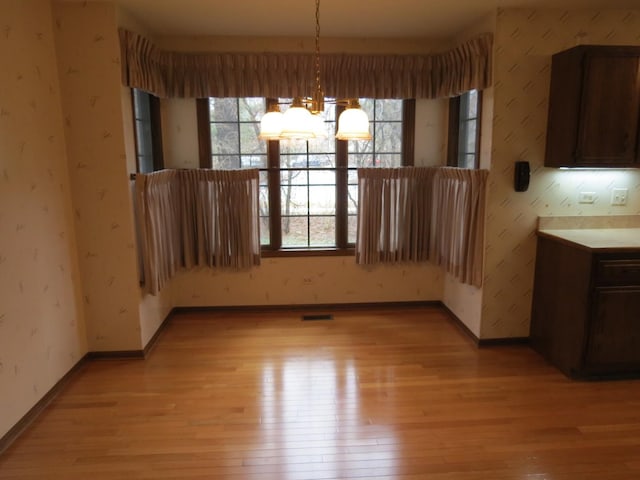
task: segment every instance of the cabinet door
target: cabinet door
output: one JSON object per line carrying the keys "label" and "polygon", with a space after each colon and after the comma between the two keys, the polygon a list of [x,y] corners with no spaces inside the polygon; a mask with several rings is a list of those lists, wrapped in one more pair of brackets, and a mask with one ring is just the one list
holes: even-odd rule
{"label": "cabinet door", "polygon": [[612,165],[630,165],[639,160],[638,149],[638,133],[640,109],[640,56],[636,53],[621,50],[605,52],[595,51],[587,53],[584,59],[584,73],[581,103],[581,116],[579,123],[578,143],[575,153],[575,159],[577,164]]}
{"label": "cabinet door", "polygon": [[594,290],[592,319],[590,327],[590,336],[587,347],[585,361],[586,370],[595,373],[640,371],[640,287],[601,287]]}

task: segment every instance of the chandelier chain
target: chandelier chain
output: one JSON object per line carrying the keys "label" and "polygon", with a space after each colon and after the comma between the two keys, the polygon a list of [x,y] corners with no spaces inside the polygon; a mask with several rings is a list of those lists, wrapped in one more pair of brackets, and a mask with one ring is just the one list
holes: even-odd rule
{"label": "chandelier chain", "polygon": [[[327,135],[325,122],[322,116],[325,108],[325,102],[324,93],[321,86],[320,28],[320,0],[315,0],[315,19],[316,23],[315,38],[315,89],[311,97],[295,96],[290,106],[286,112],[282,114],[277,103],[273,104],[261,120],[259,139],[266,140],[298,139],[307,140],[314,138],[325,138]],[[347,108],[340,115],[337,122],[338,130],[334,137],[339,140],[368,140],[372,138],[369,132],[369,121],[366,114],[361,108],[357,99],[335,99],[330,102],[343,105]]]}
{"label": "chandelier chain", "polygon": [[316,53],[315,57],[316,81],[316,89],[318,92],[321,90],[320,79],[320,0],[316,0],[316,13],[315,11],[316,26],[315,47]]}

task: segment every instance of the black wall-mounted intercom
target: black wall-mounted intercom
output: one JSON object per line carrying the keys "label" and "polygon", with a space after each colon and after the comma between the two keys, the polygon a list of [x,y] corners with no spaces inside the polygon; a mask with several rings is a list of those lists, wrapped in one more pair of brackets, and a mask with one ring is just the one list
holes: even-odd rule
{"label": "black wall-mounted intercom", "polygon": [[525,161],[515,161],[514,187],[516,192],[522,192],[527,191],[529,185],[530,179],[530,167],[529,162]]}

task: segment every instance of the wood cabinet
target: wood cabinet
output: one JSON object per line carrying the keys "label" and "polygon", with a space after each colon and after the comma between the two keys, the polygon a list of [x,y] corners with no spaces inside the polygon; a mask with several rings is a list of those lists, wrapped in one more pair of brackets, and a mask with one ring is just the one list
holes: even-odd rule
{"label": "wood cabinet", "polygon": [[556,54],[552,58],[551,81],[549,101],[545,166],[556,167],[640,167],[640,47],[612,46],[579,46]]}
{"label": "wood cabinet", "polygon": [[532,347],[568,376],[578,378],[640,374],[640,251],[599,252],[551,238],[539,237],[536,264],[530,337]]}

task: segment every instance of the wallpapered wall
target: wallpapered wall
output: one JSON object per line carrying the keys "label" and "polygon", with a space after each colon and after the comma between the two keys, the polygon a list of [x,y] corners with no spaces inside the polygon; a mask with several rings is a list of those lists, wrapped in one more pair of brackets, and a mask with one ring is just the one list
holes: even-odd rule
{"label": "wallpapered wall", "polygon": [[[557,215],[640,214],[640,171],[562,171],[543,167],[550,77],[551,54],[578,44],[621,44],[640,45],[640,11],[546,10],[499,10],[494,41],[494,93],[493,146],[487,214],[486,253],[486,278],[483,290],[481,337],[488,338],[519,336],[528,336],[529,330],[535,255],[535,233],[537,216]],[[512,188],[513,165],[516,160],[530,161],[532,170],[531,186],[528,192],[518,194]],[[609,206],[610,188],[629,187],[629,204],[625,207]],[[579,191],[595,191],[599,199],[592,205],[577,204]]]}
{"label": "wallpapered wall", "polygon": [[116,6],[109,3],[61,3],[54,3],[54,19],[58,66],[60,73],[65,131],[67,142],[72,191],[83,290],[83,301],[86,314],[89,346],[91,351],[114,350],[139,350],[142,346],[139,318],[139,294],[130,187],[127,168],[124,137]]}
{"label": "wallpapered wall", "polygon": [[438,300],[442,298],[442,274],[440,268],[427,265],[402,265],[367,268],[355,265],[354,257],[303,257],[299,258],[266,258],[262,260],[262,265],[247,272],[228,272],[205,269],[191,271],[175,278],[171,284],[175,305],[185,306],[256,305],[287,305],[388,302]]}
{"label": "wallpapered wall", "polygon": [[55,57],[50,5],[48,0],[3,0],[0,4],[0,57],[2,61],[0,74],[0,210],[0,438],[65,374],[83,357],[87,350],[68,176],[57,67]]}

